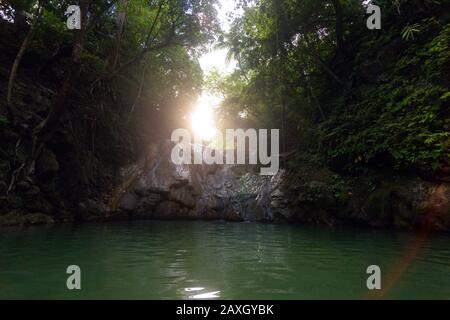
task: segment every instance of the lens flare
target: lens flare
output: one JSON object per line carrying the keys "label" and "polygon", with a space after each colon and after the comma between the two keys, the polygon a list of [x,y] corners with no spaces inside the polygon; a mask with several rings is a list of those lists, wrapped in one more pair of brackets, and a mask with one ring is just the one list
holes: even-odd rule
{"label": "lens flare", "polygon": [[192,129],[195,135],[203,140],[208,141],[212,140],[217,133],[217,129],[215,125],[215,121],[213,107],[203,101],[199,101],[199,102],[195,108],[194,112],[190,115]]}

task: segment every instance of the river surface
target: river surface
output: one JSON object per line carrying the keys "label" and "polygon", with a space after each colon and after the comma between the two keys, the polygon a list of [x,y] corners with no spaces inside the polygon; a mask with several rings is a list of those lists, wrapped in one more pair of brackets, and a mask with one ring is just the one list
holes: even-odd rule
{"label": "river surface", "polygon": [[[301,226],[214,222],[168,222],[152,221],[73,225],[1,229],[0,234],[0,299],[206,299],[210,298],[233,299],[364,299],[373,297],[366,285],[368,265],[380,265],[381,277],[386,299],[450,299],[450,235],[433,235],[420,242],[414,234],[375,230],[313,228]],[[68,265],[78,265],[81,269],[81,290],[68,290],[66,285]]]}

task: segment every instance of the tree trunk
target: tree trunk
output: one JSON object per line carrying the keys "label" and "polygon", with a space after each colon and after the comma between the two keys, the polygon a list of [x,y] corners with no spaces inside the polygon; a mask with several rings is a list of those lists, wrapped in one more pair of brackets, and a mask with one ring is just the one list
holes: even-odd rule
{"label": "tree trunk", "polygon": [[318,64],[320,66],[337,82],[341,85],[344,86],[345,84],[327,65],[321,58],[317,52],[315,50],[311,44],[308,38],[307,34],[303,34],[305,38],[306,47],[307,51],[306,51]]}
{"label": "tree trunk", "polygon": [[11,122],[15,125],[16,119],[16,111],[13,105],[12,100],[12,94],[14,82],[17,75],[17,71],[20,64],[22,58],[34,33],[42,14],[42,5],[39,1],[37,12],[34,20],[15,58],[10,74],[8,83],[6,105],[7,111]]}
{"label": "tree trunk", "polygon": [[336,17],[336,23],[335,28],[337,47],[337,55],[341,57],[344,53],[344,45],[343,24],[343,12],[342,5],[340,1],[341,0],[332,0],[335,11]]}
{"label": "tree trunk", "polygon": [[116,68],[118,62],[118,58],[119,58],[123,35],[126,18],[126,11],[129,1],[130,0],[121,0],[121,10],[118,14],[116,22],[117,26],[116,43],[110,62],[110,72],[113,73]]}
{"label": "tree trunk", "polygon": [[80,0],[81,22],[81,29],[75,31],[72,55],[72,61],[64,81],[58,93],[56,100],[47,116],[34,130],[34,138],[31,162],[35,161],[39,155],[41,149],[45,142],[49,139],[56,128],[61,117],[65,111],[67,98],[72,88],[74,79],[75,79],[80,67],[81,61],[81,57],[87,20],[87,13],[91,0]]}
{"label": "tree trunk", "polygon": [[154,31],[156,27],[157,22],[162,12],[162,8],[165,3],[165,0],[160,0],[156,16],[147,35],[146,40],[144,44],[144,48],[140,52],[140,53],[123,64],[119,66],[116,64],[114,69],[109,68],[110,72],[99,77],[92,83],[91,88],[91,94],[95,88],[95,85],[104,80],[110,81],[119,75],[129,67],[139,62],[146,57],[147,53],[151,52],[156,50],[163,49],[171,45],[175,36],[175,32],[176,26],[173,22],[171,30],[165,40],[160,43],[150,47],[150,43],[156,39],[159,32],[159,29],[153,37],[152,36]]}

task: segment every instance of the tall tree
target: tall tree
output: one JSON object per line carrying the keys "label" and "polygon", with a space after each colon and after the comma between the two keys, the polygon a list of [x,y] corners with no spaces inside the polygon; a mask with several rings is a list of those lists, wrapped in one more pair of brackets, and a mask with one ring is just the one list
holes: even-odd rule
{"label": "tall tree", "polygon": [[81,61],[81,57],[83,49],[85,33],[87,26],[87,22],[88,12],[91,0],[80,0],[80,8],[81,28],[74,30],[73,46],[71,62],[63,83],[60,88],[54,103],[51,108],[46,118],[38,124],[34,130],[34,136],[33,149],[31,159],[31,163],[29,163],[29,169],[31,169],[33,163],[39,155],[41,149],[46,141],[50,138],[52,133],[57,127],[59,121],[63,113],[67,106],[67,98],[71,91],[73,86],[74,80],[79,72]]}
{"label": "tall tree", "polygon": [[118,62],[120,51],[122,44],[123,35],[125,26],[127,12],[127,8],[130,0],[121,0],[119,4],[119,12],[117,16],[116,23],[116,29],[117,27],[116,36],[116,40],[115,45],[112,56],[111,56],[109,64],[110,68],[110,72],[113,73],[116,68]]}
{"label": "tall tree", "polygon": [[343,10],[342,5],[340,0],[332,0],[336,16],[335,32],[336,36],[337,50],[336,48],[337,55],[342,56],[344,53],[345,48],[344,46],[344,42],[343,21]]}
{"label": "tall tree", "polygon": [[36,11],[30,28],[26,35],[18,52],[14,61],[10,74],[8,84],[7,92],[6,105],[9,117],[11,122],[14,123],[16,122],[16,111],[12,100],[13,96],[13,89],[14,83],[21,60],[24,54],[35,31],[41,17],[43,9],[42,2],[41,0],[38,3]]}

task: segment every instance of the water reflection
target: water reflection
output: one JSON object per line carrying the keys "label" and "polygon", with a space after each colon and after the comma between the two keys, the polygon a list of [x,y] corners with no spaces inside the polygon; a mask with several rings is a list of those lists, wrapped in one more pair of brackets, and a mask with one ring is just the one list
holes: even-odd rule
{"label": "water reflection", "polygon": [[191,287],[189,288],[184,288],[184,290],[182,290],[181,298],[184,299],[196,299],[203,300],[212,299],[216,299],[220,298],[220,292],[222,291],[209,291],[211,290],[204,287]]}
{"label": "water reflection", "polygon": [[205,288],[200,287],[198,288],[186,288],[184,289],[185,291],[190,292],[201,291],[205,289]]}
{"label": "water reflection", "polygon": [[[362,298],[367,296],[366,267],[377,263],[386,274],[414,239],[413,234],[366,230],[315,228],[293,226],[240,223],[193,222],[137,222],[131,223],[95,224],[76,226],[56,226],[49,228],[10,229],[0,232],[0,298],[41,298],[68,299],[72,298],[199,299],[331,299]],[[431,237],[421,252],[386,298],[450,298],[450,256],[449,237],[444,235]],[[82,270],[82,291],[76,293],[66,290],[66,267],[72,264],[78,264]]]}
{"label": "water reflection", "polygon": [[192,299],[215,299],[220,298],[220,291],[214,291],[216,292],[211,292],[207,293],[199,294],[192,296]]}

